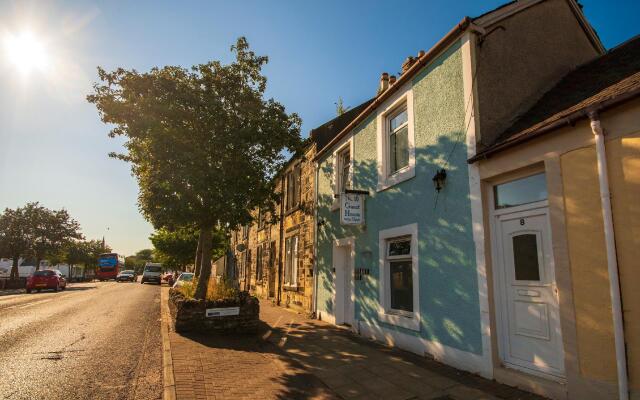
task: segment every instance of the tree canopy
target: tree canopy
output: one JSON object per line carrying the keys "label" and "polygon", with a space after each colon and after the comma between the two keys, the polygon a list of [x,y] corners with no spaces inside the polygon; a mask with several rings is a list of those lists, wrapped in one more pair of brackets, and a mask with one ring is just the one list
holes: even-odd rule
{"label": "tree canopy", "polygon": [[68,256],[69,248],[77,243],[81,243],[82,237],[79,223],[72,218],[66,210],[52,210],[45,207],[36,201],[14,209],[6,208],[0,216],[0,256],[14,259],[10,278],[15,280],[18,276],[18,266],[20,258],[33,258],[38,269],[41,260],[48,257],[54,260],[62,260]]}
{"label": "tree canopy", "polygon": [[[194,255],[197,249],[199,235],[199,231],[192,228],[183,228],[172,230],[161,228],[155,232],[149,237],[154,247],[154,253],[159,261],[168,268],[184,270],[186,266],[192,264],[194,260]],[[226,245],[225,234],[220,230],[215,230],[212,236],[211,249],[211,257],[216,260],[224,253],[224,249]]]}
{"label": "tree canopy", "polygon": [[[251,51],[245,38],[240,37],[231,49],[236,60],[228,64],[212,61],[188,69],[176,66],[156,67],[145,73],[119,68],[111,72],[98,68],[100,83],[94,84],[94,92],[86,98],[96,106],[103,122],[113,125],[110,137],[124,136],[126,153],[110,155],[130,163],[140,188],[138,202],[141,212],[157,229],[164,228],[174,229],[188,227],[200,229],[200,241],[203,250],[202,265],[210,265],[209,251],[214,227],[234,227],[252,221],[250,210],[269,202],[275,196],[273,177],[286,162],[286,151],[295,152],[300,145],[300,118],[295,114],[287,114],[284,106],[273,99],[264,99],[267,81],[261,70],[269,59]],[[197,296],[204,299],[210,268],[205,268],[202,287],[198,287]]]}

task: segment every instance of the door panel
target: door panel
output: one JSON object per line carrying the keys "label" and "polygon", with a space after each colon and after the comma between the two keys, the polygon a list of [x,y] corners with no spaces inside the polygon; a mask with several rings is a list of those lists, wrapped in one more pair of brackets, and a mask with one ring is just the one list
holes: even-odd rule
{"label": "door panel", "polygon": [[499,332],[501,356],[505,364],[559,377],[564,376],[564,361],[551,241],[547,210],[543,208],[511,214],[502,214],[496,218],[496,240],[498,255],[497,271],[499,278],[498,306],[501,313]]}

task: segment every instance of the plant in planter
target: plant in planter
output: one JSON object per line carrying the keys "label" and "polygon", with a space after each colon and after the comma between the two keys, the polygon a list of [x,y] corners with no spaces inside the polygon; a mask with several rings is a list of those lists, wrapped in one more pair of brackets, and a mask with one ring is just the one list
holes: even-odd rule
{"label": "plant in planter", "polygon": [[259,321],[259,300],[247,292],[237,290],[230,284],[224,281],[218,282],[211,280],[208,285],[207,296],[205,300],[200,300],[193,297],[197,283],[193,282],[178,288],[170,290],[169,299],[169,307],[176,332],[192,332],[222,334],[249,334],[257,332]]}

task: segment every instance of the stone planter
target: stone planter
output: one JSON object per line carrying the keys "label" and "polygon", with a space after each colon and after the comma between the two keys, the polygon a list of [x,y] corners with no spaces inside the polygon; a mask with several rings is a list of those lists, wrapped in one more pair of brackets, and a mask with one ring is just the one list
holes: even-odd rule
{"label": "stone planter", "polygon": [[[177,332],[191,332],[226,335],[231,334],[253,334],[258,331],[259,323],[259,300],[245,292],[241,292],[237,297],[218,301],[210,301],[189,299],[183,296],[182,293],[172,288],[169,292],[169,307],[173,325]],[[214,308],[228,308],[230,307],[239,307],[238,315],[212,316],[206,317],[206,310]]]}

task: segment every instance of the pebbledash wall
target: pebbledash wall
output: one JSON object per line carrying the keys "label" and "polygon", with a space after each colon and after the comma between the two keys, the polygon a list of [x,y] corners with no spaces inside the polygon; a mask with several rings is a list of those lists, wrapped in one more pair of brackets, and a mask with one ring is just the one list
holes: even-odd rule
{"label": "pebbledash wall", "polygon": [[[334,240],[354,237],[355,268],[369,269],[369,274],[354,282],[355,331],[420,354],[428,354],[459,368],[482,373],[487,371],[487,356],[483,351],[475,251],[472,229],[468,173],[461,41],[458,40],[417,74],[409,83],[412,96],[415,143],[415,177],[378,192],[377,120],[376,111],[318,160],[317,313],[320,318],[331,320],[335,314],[333,292],[335,287],[332,254]],[[384,230],[417,223],[418,241],[419,308],[420,323],[417,331],[382,322],[378,316],[380,303],[379,232]],[[340,224],[340,211],[335,206],[333,182],[333,152],[351,139],[353,155],[352,188],[370,192],[365,201],[366,225],[361,227],[344,226]],[[437,194],[431,178],[441,167],[447,170],[445,189]]]}

